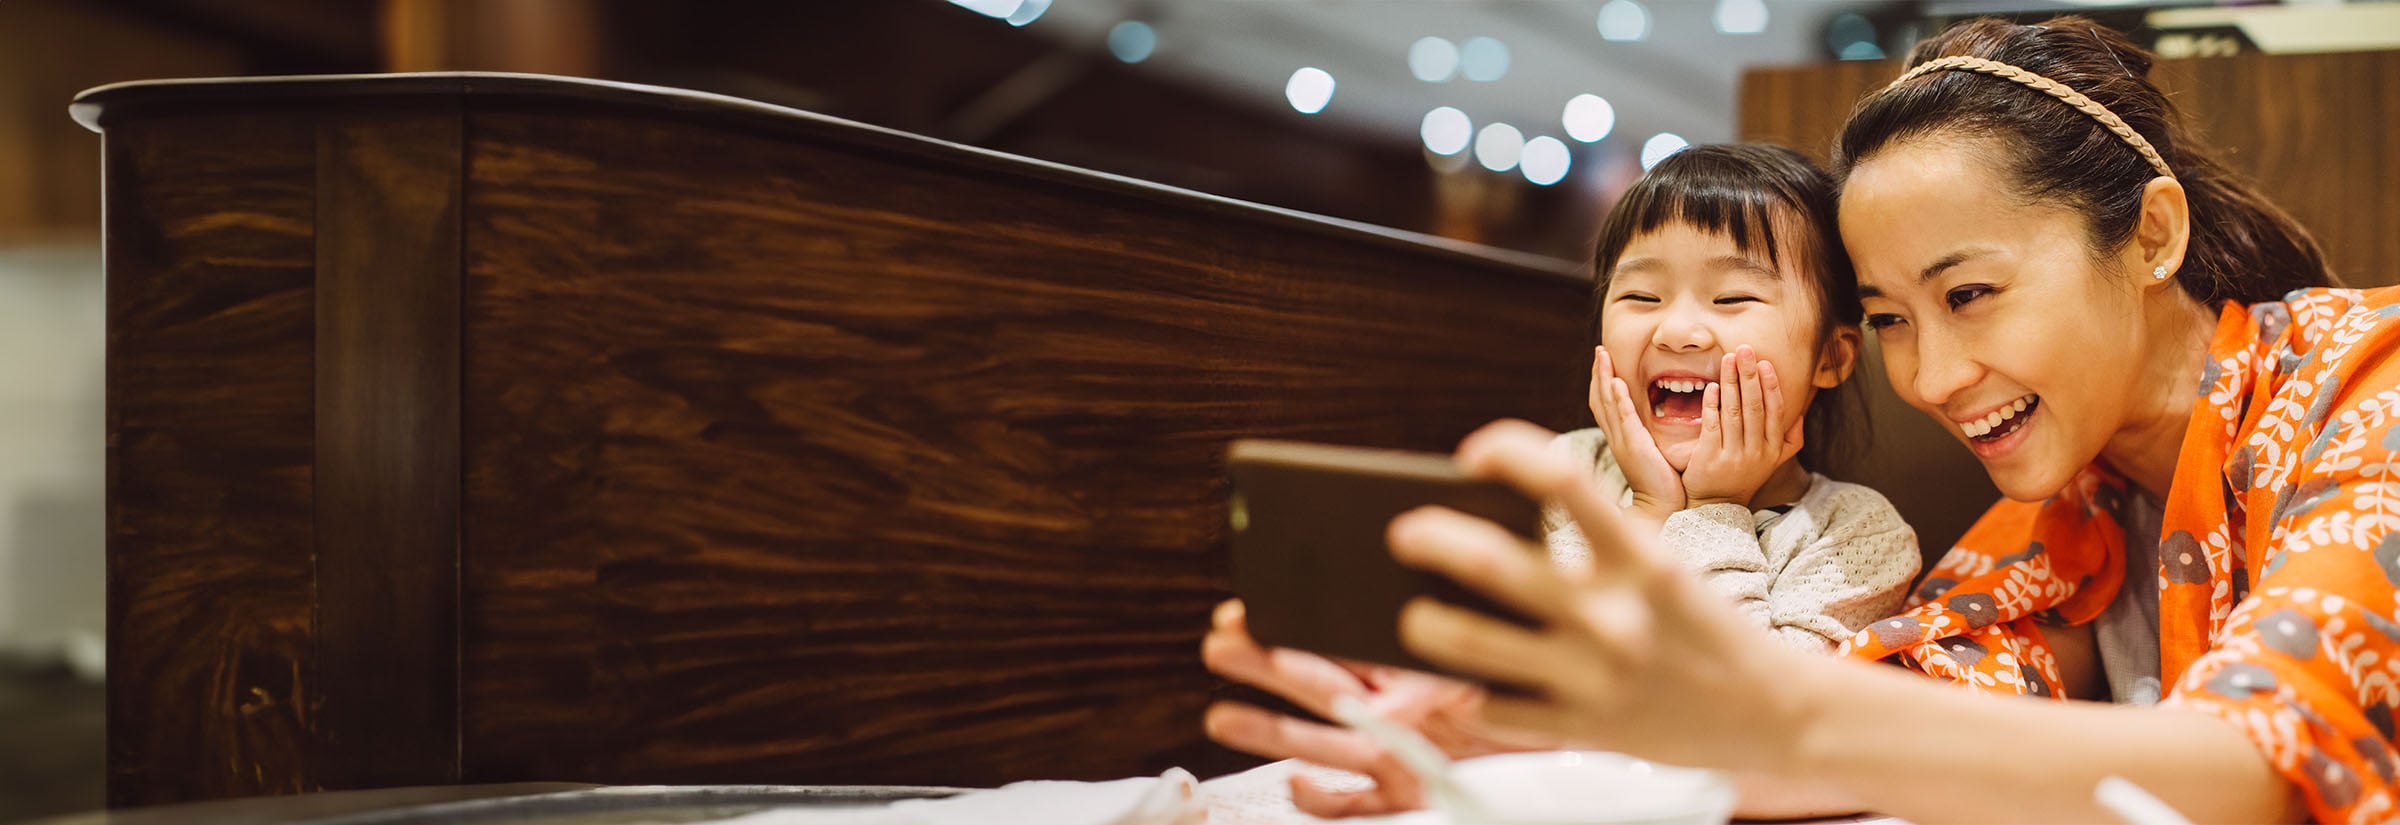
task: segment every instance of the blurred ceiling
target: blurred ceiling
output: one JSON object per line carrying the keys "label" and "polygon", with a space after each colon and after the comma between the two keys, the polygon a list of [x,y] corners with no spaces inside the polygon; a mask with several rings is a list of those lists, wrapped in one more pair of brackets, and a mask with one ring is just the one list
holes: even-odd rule
{"label": "blurred ceiling", "polygon": [[[1637,173],[1655,135],[1661,148],[1733,139],[1740,81],[1745,68],[1893,55],[1946,19],[1972,14],[2104,9],[2133,17],[2152,0],[1111,0],[3,0],[23,21],[78,18],[89,42],[59,44],[79,83],[190,73],[284,74],[495,69],[597,77],[722,92],[1003,151],[1284,207],[1567,258],[1586,256],[1601,214]],[[204,61],[173,69],[114,53],[138,31],[233,52],[238,69]],[[1587,109],[1604,100],[1612,118],[1605,134],[1571,134],[1562,114],[1579,97]],[[56,116],[63,90],[45,90],[36,109],[63,142],[89,140]],[[1440,152],[1427,147],[1428,114],[1444,107],[1452,128]],[[1295,78],[1321,73],[1318,99],[1291,99]],[[1480,136],[1502,123],[1506,128],[1486,154]],[[1504,51],[1501,64],[1476,61]]]}
{"label": "blurred ceiling", "polygon": [[[1443,105],[1460,109],[1477,125],[1508,122],[1529,138],[1545,134],[1567,141],[1560,117],[1569,100],[1588,93],[1610,101],[1617,118],[1608,140],[1637,142],[1664,131],[1698,142],[1732,139],[1736,84],[1745,65],[1826,60],[1825,24],[1843,12],[1882,13],[1903,3],[1826,0],[1751,0],[1766,12],[1763,32],[1723,34],[1715,23],[1718,0],[1651,0],[1640,4],[1650,18],[1646,39],[1630,43],[1605,40],[1597,24],[1605,0],[1539,0],[1535,2],[1204,0],[1171,3],[1136,0],[1056,0],[1046,13],[1024,28],[1060,41],[1102,47],[1112,27],[1125,20],[1144,21],[1156,31],[1156,52],[1144,65],[1281,107],[1292,72],[1307,66],[1323,69],[1335,80],[1335,92],[1319,117],[1343,126],[1414,139],[1429,110]],[[1499,42],[1508,54],[1505,73],[1491,81],[1470,80],[1458,73],[1443,82],[1426,82],[1411,74],[1411,45],[1428,36],[1459,45],[1479,36]]]}
{"label": "blurred ceiling", "polygon": [[[1848,43],[1871,45],[1849,57],[1879,57],[1902,49],[1926,32],[1928,21],[1986,13],[2040,13],[2173,5],[2155,0],[1515,0],[1049,0],[953,0],[962,6],[993,12],[1015,11],[1023,29],[1067,48],[1106,52],[1113,28],[1132,20],[1150,27],[1156,48],[1140,67],[1295,113],[1284,97],[1294,72],[1312,66],[1332,76],[1335,90],[1317,119],[1392,139],[1415,139],[1430,110],[1447,105],[1465,113],[1477,129],[1491,123],[1510,123],[1527,139],[1545,135],[1569,142],[1561,117],[1567,102],[1583,94],[1608,100],[1616,122],[1598,148],[1632,154],[1652,135],[1669,132],[1694,142],[1731,140],[1740,73],[1747,67],[1837,60]],[[1429,36],[1455,47],[1486,37],[1505,47],[1505,72],[1492,80],[1468,79],[1463,70],[1431,83],[1412,74],[1411,47]],[[1628,41],[1602,35],[1613,6],[1636,8],[1646,20],[1641,39]]]}

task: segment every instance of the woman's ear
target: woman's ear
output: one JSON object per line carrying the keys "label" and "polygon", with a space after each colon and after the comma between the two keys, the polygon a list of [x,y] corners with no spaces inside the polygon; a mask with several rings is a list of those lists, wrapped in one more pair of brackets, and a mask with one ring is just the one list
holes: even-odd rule
{"label": "woman's ear", "polygon": [[2126,265],[2138,282],[2161,285],[2171,281],[2183,263],[2190,236],[2190,213],[2185,189],[2176,179],[2162,176],[2153,179],[2143,187],[2141,210],[2132,241],[2123,253]]}
{"label": "woman's ear", "polygon": [[1814,373],[1811,377],[1812,384],[1819,389],[1831,389],[1838,386],[1850,376],[1855,367],[1862,342],[1862,333],[1858,327],[1850,325],[1839,325],[1833,330],[1821,348]]}

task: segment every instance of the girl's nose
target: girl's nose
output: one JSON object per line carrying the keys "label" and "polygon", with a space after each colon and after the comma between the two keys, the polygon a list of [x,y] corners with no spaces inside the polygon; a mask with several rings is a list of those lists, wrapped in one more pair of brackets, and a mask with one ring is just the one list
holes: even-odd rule
{"label": "girl's nose", "polygon": [[1654,337],[1656,345],[1663,350],[1678,352],[1705,350],[1714,346],[1713,330],[1703,321],[1686,312],[1674,312],[1661,323]]}

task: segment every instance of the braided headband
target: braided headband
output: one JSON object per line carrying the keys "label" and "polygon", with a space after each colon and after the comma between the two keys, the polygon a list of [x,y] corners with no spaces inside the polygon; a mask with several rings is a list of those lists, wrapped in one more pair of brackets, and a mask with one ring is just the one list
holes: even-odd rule
{"label": "braided headband", "polygon": [[1953,70],[1975,72],[2010,80],[2054,97],[2090,116],[2133,148],[2162,176],[2172,179],[2176,177],[2161,156],[2147,140],[2106,107],[2064,84],[2006,63],[1969,56],[1951,56],[1930,61],[1914,67],[1890,84],[1887,89],[1936,71]]}

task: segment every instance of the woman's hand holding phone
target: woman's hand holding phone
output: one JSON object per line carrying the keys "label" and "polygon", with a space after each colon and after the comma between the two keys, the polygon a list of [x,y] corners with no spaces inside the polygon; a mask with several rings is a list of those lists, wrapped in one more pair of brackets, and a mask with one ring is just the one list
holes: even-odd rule
{"label": "woman's hand holding phone", "polygon": [[[1207,668],[1224,677],[1269,691],[1328,719],[1337,696],[1357,696],[1384,717],[1416,729],[1453,759],[1557,746],[1531,736],[1508,742],[1483,729],[1476,720],[1485,695],[1481,689],[1465,682],[1387,666],[1340,661],[1299,650],[1263,647],[1249,634],[1241,601],[1220,604],[1202,648]],[[1251,705],[1227,701],[1210,706],[1203,723],[1211,738],[1229,747],[1272,758],[1292,758],[1365,775],[1374,786],[1353,791],[1321,788],[1299,775],[1292,776],[1293,803],[1303,812],[1325,818],[1388,814],[1424,806],[1423,783],[1397,759],[1362,734],[1349,729],[1274,713]]]}
{"label": "woman's hand holding phone", "polygon": [[1790,775],[1820,693],[1820,673],[1839,661],[1782,648],[1741,618],[1722,597],[1677,564],[1600,496],[1588,470],[1547,447],[1554,434],[1523,421],[1505,421],[1486,426],[1464,441],[1456,458],[1469,477],[1503,479],[1527,495],[1561,501],[1591,541],[1591,567],[1569,571],[1520,551],[1513,538],[1489,522],[1432,507],[1408,513],[1391,524],[1391,551],[1402,562],[1452,579],[1536,620],[1530,628],[1425,599],[1412,602],[1402,614],[1401,638],[1411,653],[1466,677],[1527,686],[1528,696],[1485,696],[1479,720],[1495,731],[1527,731],[1679,765]]}

